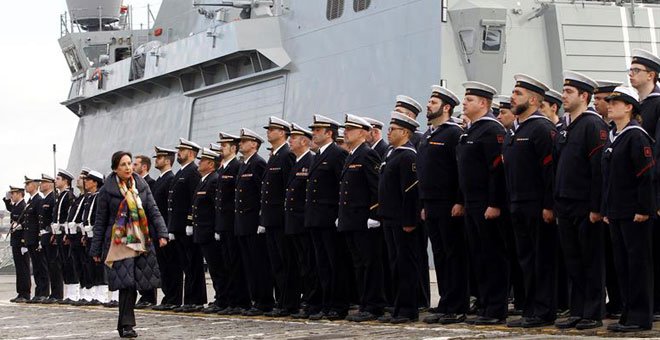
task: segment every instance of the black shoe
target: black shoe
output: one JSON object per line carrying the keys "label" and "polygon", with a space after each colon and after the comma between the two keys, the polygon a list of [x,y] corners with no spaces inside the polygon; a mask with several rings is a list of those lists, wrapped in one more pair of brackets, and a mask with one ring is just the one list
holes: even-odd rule
{"label": "black shoe", "polygon": [[302,309],[297,313],[291,314],[290,316],[294,319],[309,319],[310,315],[314,314],[308,310],[304,309]]}
{"label": "black shoe", "polygon": [[398,324],[409,323],[418,321],[418,317],[407,317],[399,316],[397,317],[392,317],[390,321],[391,324]]}
{"label": "black shoe", "polygon": [[428,316],[423,319],[423,322],[429,324],[434,324],[439,322],[440,318],[444,317],[444,314],[439,313],[435,313]]}
{"label": "black shoe", "polygon": [[27,301],[26,302],[26,303],[31,304],[35,304],[42,303],[48,299],[47,297],[43,296],[36,296],[31,299]]}
{"label": "black shoe", "polygon": [[499,325],[504,324],[506,323],[506,319],[491,318],[483,316],[479,316],[481,317],[477,317],[474,321],[474,325]]}
{"label": "black shoe", "polygon": [[636,325],[623,325],[619,323],[614,323],[609,325],[608,325],[607,329],[610,331],[619,332],[639,332],[649,330],[649,328],[644,328],[640,326]]}
{"label": "black shoe", "polygon": [[373,321],[378,319],[378,316],[372,313],[366,311],[362,311],[355,314],[349,315],[346,318],[347,321],[358,322],[360,322]]}
{"label": "black shoe", "polygon": [[290,312],[283,309],[278,308],[274,308],[273,310],[264,314],[265,316],[270,317],[277,317],[275,318],[282,317],[286,317],[291,315],[291,313]]}
{"label": "black shoe", "polygon": [[477,322],[475,321],[480,317],[476,316],[478,317],[473,317],[467,318],[464,322],[469,325],[473,325]]}
{"label": "black shoe", "polygon": [[180,307],[172,304],[161,304],[152,307],[152,310],[159,311],[169,311],[174,309],[175,308]]}
{"label": "black shoe", "polygon": [[100,301],[96,299],[92,299],[89,303],[90,306],[100,306],[102,305],[102,301],[101,303]]}
{"label": "black shoe", "polygon": [[449,313],[444,315],[439,319],[439,323],[444,325],[451,324],[461,323],[465,321],[467,315],[463,314],[459,314],[459,315],[451,313]]}
{"label": "black shoe", "polygon": [[19,295],[14,298],[9,300],[10,302],[15,303],[25,303],[30,300],[30,299]]}
{"label": "black shoe", "polygon": [[186,304],[172,309],[173,312],[182,313],[189,313],[201,310],[202,308],[202,306],[194,305],[190,304]]}
{"label": "black shoe", "polygon": [[523,313],[522,309],[519,309],[514,307],[514,308],[508,310],[508,315],[511,316],[515,316],[522,315]]}
{"label": "black shoe", "polygon": [[392,319],[392,316],[390,315],[383,315],[377,319],[378,322],[383,323],[390,323]]}
{"label": "black shoe", "polygon": [[75,301],[70,305],[77,306],[88,306],[90,303],[91,302],[85,299],[81,299],[77,301]]}
{"label": "black shoe", "polygon": [[573,316],[575,317],[570,317],[566,319],[560,320],[555,322],[555,326],[560,329],[567,329],[576,327],[576,326],[582,319],[581,317],[577,317]]}
{"label": "black shoe", "polygon": [[102,304],[103,307],[110,308],[117,308],[119,305],[118,301],[114,300],[110,300],[112,301]]}
{"label": "black shoe", "polygon": [[146,309],[146,308],[154,306],[155,305],[149,302],[143,301],[136,303],[136,304],[134,308],[137,309]]}
{"label": "black shoe", "polygon": [[242,315],[245,316],[259,316],[264,315],[264,311],[255,307],[250,308],[250,309],[243,311]]}
{"label": "black shoe", "polygon": [[69,298],[66,298],[58,302],[58,304],[63,305],[69,305],[74,302],[74,301]]}
{"label": "black shoe", "polygon": [[202,312],[206,314],[215,314],[225,309],[226,308],[222,308],[212,303],[213,304],[210,304],[206,307],[202,309]]}
{"label": "black shoe", "polygon": [[538,317],[532,317],[524,319],[522,327],[526,328],[534,328],[543,327],[547,326],[554,325],[554,320],[548,320]]}
{"label": "black shoe", "polygon": [[326,313],[322,311],[319,312],[314,314],[309,315],[308,319],[313,321],[320,320],[325,317]]}
{"label": "black shoe", "polygon": [[136,331],[131,327],[126,327],[118,330],[120,338],[134,338],[138,337],[138,335]]}
{"label": "black shoe", "polygon": [[574,327],[578,330],[583,330],[597,328],[601,327],[603,325],[602,321],[598,320],[595,320],[583,319]]}
{"label": "black shoe", "polygon": [[340,313],[336,311],[330,311],[326,313],[325,312],[324,318],[331,321],[342,320],[346,318],[346,313]]}
{"label": "black shoe", "polygon": [[517,319],[507,322],[507,327],[512,328],[522,328],[527,318],[526,317],[522,317],[518,319]]}
{"label": "black shoe", "polygon": [[63,300],[55,298],[53,297],[51,297],[49,298],[42,303],[45,304],[56,304]]}
{"label": "black shoe", "polygon": [[385,307],[384,310],[386,312],[391,314],[394,313],[394,307],[392,306],[387,306],[389,307]]}

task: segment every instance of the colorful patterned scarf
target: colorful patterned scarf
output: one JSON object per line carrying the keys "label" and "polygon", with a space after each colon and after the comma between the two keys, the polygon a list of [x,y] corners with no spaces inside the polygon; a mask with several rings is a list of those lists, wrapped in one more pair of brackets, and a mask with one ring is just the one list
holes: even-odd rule
{"label": "colorful patterned scarf", "polygon": [[117,181],[120,191],[124,197],[118,208],[115,222],[112,229],[110,249],[105,261],[106,265],[112,267],[112,262],[139,256],[140,254],[148,251],[148,246],[152,243],[149,234],[148,223],[146,215],[132,176],[128,181],[122,181],[117,176]]}

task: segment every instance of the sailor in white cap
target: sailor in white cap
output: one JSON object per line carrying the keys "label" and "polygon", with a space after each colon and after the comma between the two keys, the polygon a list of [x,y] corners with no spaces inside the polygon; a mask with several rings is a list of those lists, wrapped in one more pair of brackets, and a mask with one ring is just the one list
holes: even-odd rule
{"label": "sailor in white cap", "polygon": [[333,142],[336,138],[340,123],[319,115],[314,115],[314,123],[310,125],[313,141],[318,148],[318,152],[309,170],[305,210],[305,226],[309,230],[316,254],[317,268],[327,268],[318,272],[321,285],[322,302],[319,310],[309,316],[311,320],[327,319],[332,320],[344,319],[348,313],[350,288],[348,277],[353,274],[350,265],[350,260],[344,255],[349,254],[344,241],[337,232],[336,222],[338,217],[339,187],[340,182],[339,178],[348,152],[342,149]]}
{"label": "sailor in white cap", "polygon": [[601,194],[602,188],[601,161],[602,151],[608,135],[608,126],[597,112],[587,109],[593,93],[598,86],[597,82],[585,75],[574,71],[564,71],[563,101],[566,114],[570,116],[569,133],[563,131],[557,138],[557,151],[555,185],[555,199],[554,210],[557,217],[559,234],[568,274],[572,282],[582,282],[582,285],[571,285],[571,313],[569,318],[557,321],[555,324],[559,329],[574,328],[586,329],[598,327],[602,324],[605,297],[604,286],[604,264],[603,229],[601,225]]}
{"label": "sailor in white cap", "polygon": [[[81,244],[83,247],[81,256],[84,269],[79,273],[80,286],[86,291],[86,295],[89,300],[87,303],[82,302],[74,305],[96,305],[108,302],[108,286],[105,277],[105,264],[101,263],[96,263],[89,255],[93,237],[93,229],[96,219],[97,201],[98,193],[104,182],[105,178],[103,174],[98,171],[90,169],[87,174],[83,179],[85,190],[84,200],[80,203],[81,207],[79,211],[79,220],[73,221],[81,226],[81,236],[82,240]],[[77,295],[76,287],[71,287],[67,285],[65,289],[68,296]]]}
{"label": "sailor in white cap", "polygon": [[396,111],[392,112],[387,136],[392,149],[380,167],[378,198],[378,214],[382,221],[385,238],[391,262],[392,274],[397,283],[394,293],[394,310],[390,315],[379,318],[379,322],[388,322],[398,324],[413,322],[418,320],[420,277],[418,269],[419,263],[416,259],[418,255],[419,233],[423,231],[418,229],[418,183],[416,169],[416,151],[409,139],[420,125],[414,119],[405,114]]}
{"label": "sailor in white cap", "polygon": [[564,122],[559,116],[559,110],[562,106],[563,102],[561,93],[557,91],[552,89],[548,89],[544,95],[544,99],[541,105],[540,109],[543,114],[554,123],[559,132],[564,126]]}
{"label": "sailor in white cap", "polygon": [[63,300],[63,290],[62,263],[56,236],[52,234],[53,211],[55,206],[54,178],[47,174],[42,174],[40,184],[40,192],[42,199],[39,211],[39,226],[40,244],[45,253],[47,264],[48,262],[48,271],[50,286],[50,294],[47,300],[42,303],[50,304],[57,303]]}
{"label": "sailor in white cap", "polygon": [[56,179],[56,184],[59,194],[54,213],[54,223],[50,225],[53,232],[61,246],[62,262],[62,270],[64,286],[64,294],[62,303],[67,304],[72,304],[79,301],[87,303],[93,298],[86,287],[81,290],[80,281],[80,265],[85,259],[86,254],[81,241],[81,234],[77,231],[76,222],[80,222],[82,214],[82,204],[85,197],[84,178],[90,171],[88,167],[83,167],[80,174],[75,178],[76,182],[76,187],[80,190],[80,194],[77,198],[73,192],[71,180],[75,177],[70,173],[62,169],[58,170],[58,175]]}
{"label": "sailor in white cap", "polygon": [[496,117],[505,128],[507,132],[507,136],[511,135],[511,133],[515,128],[515,124],[516,118],[512,111],[511,101],[509,96],[500,95],[496,97],[496,98],[499,103],[499,115]]}
{"label": "sailor in white cap", "polygon": [[347,316],[347,321],[361,322],[375,320],[383,314],[383,308],[386,303],[384,293],[384,274],[382,265],[383,243],[383,234],[376,216],[378,201],[378,171],[381,163],[380,156],[365,142],[371,128],[371,123],[361,117],[350,114],[345,114],[345,142],[350,151],[342,170],[340,178],[340,186],[338,224],[337,229],[345,239],[354,260],[359,296],[359,312]]}
{"label": "sailor in white cap", "polygon": [[460,102],[457,96],[444,86],[432,85],[426,116],[431,128],[425,132],[418,147],[417,166],[417,173],[419,180],[418,190],[422,205],[421,218],[425,222],[433,251],[434,263],[445,270],[436,272],[440,300],[437,307],[438,312],[426,318],[424,322],[447,324],[463,322],[469,307],[468,256],[464,234],[462,197],[458,197],[458,175],[455,150],[463,129],[451,119],[454,109]]}
{"label": "sailor in white cap", "polygon": [[653,279],[653,221],[651,217],[656,213],[655,195],[652,183],[654,167],[653,140],[640,126],[637,120],[640,106],[637,92],[631,87],[616,87],[607,99],[609,106],[609,115],[616,127],[610,132],[603,158],[603,176],[604,187],[608,189],[603,192],[603,215],[608,224],[612,238],[612,247],[618,280],[621,285],[622,303],[625,308],[619,322],[608,325],[608,330],[619,332],[636,332],[652,329],[653,320],[653,300],[648,297],[654,296]]}
{"label": "sailor in white cap", "polygon": [[286,275],[288,279],[288,284],[297,289],[306,303],[303,309],[290,315],[296,319],[306,319],[312,314],[317,314],[321,307],[322,297],[316,267],[313,266],[315,256],[313,244],[304,222],[305,208],[305,200],[309,171],[315,156],[310,150],[312,132],[293,122],[291,126],[291,135],[289,141],[290,146],[295,158],[295,163],[290,172],[290,176],[285,189],[286,195],[284,206],[285,210],[285,233],[291,244],[290,253],[295,259],[291,267],[286,267]]}
{"label": "sailor in white cap", "polygon": [[594,91],[594,107],[596,111],[602,116],[605,121],[609,123],[608,114],[608,108],[607,101],[604,99],[607,97],[613,92],[615,88],[622,85],[622,82],[618,81],[602,80],[597,80],[597,86]]}
{"label": "sailor in white cap", "polygon": [[10,302],[17,303],[24,303],[30,300],[31,290],[30,265],[30,261],[28,253],[28,249],[23,243],[23,232],[22,227],[19,227],[19,219],[26,205],[24,198],[24,188],[17,186],[11,186],[7,197],[3,197],[3,199],[6,209],[10,214],[10,218],[11,226],[9,231],[10,243],[16,278],[16,288],[17,296],[11,299]]}
{"label": "sailor in white cap", "polygon": [[[153,310],[169,310],[182,305],[181,283],[179,283],[182,277],[182,270],[178,260],[177,249],[174,242],[164,247],[156,247],[156,255],[158,260],[162,284],[161,289],[164,295],[159,305],[153,306]],[[175,175],[172,170],[175,160],[177,154],[177,150],[163,147],[154,146],[154,167],[159,170],[160,174],[153,185],[152,193],[157,206],[162,213],[164,218],[167,220],[169,190]]]}
{"label": "sailor in white cap", "polygon": [[264,141],[262,137],[245,127],[240,132],[240,151],[244,158],[237,175],[235,202],[235,233],[237,237],[242,261],[250,289],[250,294],[255,303],[242,314],[248,316],[257,316],[272,311],[274,303],[273,292],[273,279],[268,258],[267,239],[264,227],[260,225],[261,186],[267,167],[266,161],[257,153],[259,148]]}
{"label": "sailor in white cap", "polygon": [[25,176],[25,191],[29,194],[29,198],[20,222],[22,226],[24,244],[28,249],[32,266],[33,279],[36,285],[34,297],[27,303],[45,303],[49,297],[50,285],[49,281],[47,260],[40,244],[40,235],[39,212],[41,209],[43,199],[38,190],[40,182],[40,178],[32,178]]}
{"label": "sailor in white cap", "polygon": [[[402,95],[397,95],[396,100],[394,111],[396,111],[404,114],[415,120],[417,119],[417,117],[422,110],[422,105],[414,99],[408,96]],[[422,133],[418,131],[415,131],[415,134],[411,138],[411,142],[416,148],[422,138]]]}
{"label": "sailor in white cap", "polygon": [[383,139],[382,130],[385,125],[384,123],[378,120],[372,118],[366,117],[362,117],[371,124],[371,128],[367,137],[367,141],[371,147],[378,153],[381,159],[385,159],[384,158],[388,149],[388,143]]}
{"label": "sailor in white cap", "polygon": [[503,324],[506,320],[508,309],[508,264],[504,234],[500,229],[500,210],[505,203],[505,194],[504,171],[502,165],[502,145],[505,135],[505,129],[489,111],[493,97],[497,91],[492,86],[479,82],[471,81],[463,84],[465,91],[463,102],[463,112],[472,123],[462,136],[457,147],[458,173],[459,183],[465,199],[465,223],[469,249],[480,249],[470,255],[479,265],[474,269],[480,297],[484,297],[478,317],[465,320],[470,324],[485,325]]}
{"label": "sailor in white cap", "polygon": [[181,165],[181,169],[174,175],[168,197],[168,219],[167,226],[171,241],[175,241],[174,244],[177,250],[177,257],[184,273],[184,282],[176,282],[178,291],[184,290],[183,305],[172,310],[176,312],[193,312],[200,311],[208,299],[206,294],[202,252],[200,247],[193,242],[192,207],[192,202],[200,177],[197,166],[194,161],[201,148],[199,145],[184,138],[180,138],[177,148],[177,162]]}
{"label": "sailor in white cap", "polygon": [[287,142],[288,137],[291,131],[291,124],[281,119],[270,116],[268,125],[264,127],[267,131],[267,137],[271,150],[261,188],[261,210],[259,226],[265,228],[272,274],[276,286],[281,288],[277,290],[276,305],[272,311],[266,313],[267,316],[276,317],[283,317],[297,313],[299,309],[300,291],[293,285],[287,285],[286,267],[292,266],[295,259],[292,254],[281,251],[289,246],[284,231],[284,210],[285,188],[289,178],[290,171],[295,161],[294,157]]}
{"label": "sailor in white cap", "polygon": [[554,176],[553,157],[553,142],[557,133],[554,124],[539,109],[549,88],[541,82],[525,74],[514,75],[515,83],[511,98],[512,109],[517,118],[518,125],[511,142],[503,147],[504,166],[511,218],[511,224],[516,241],[517,259],[521,267],[525,285],[525,304],[522,318],[509,322],[507,326],[531,328],[552,325],[556,319],[557,305],[557,239],[553,205],[553,180]]}

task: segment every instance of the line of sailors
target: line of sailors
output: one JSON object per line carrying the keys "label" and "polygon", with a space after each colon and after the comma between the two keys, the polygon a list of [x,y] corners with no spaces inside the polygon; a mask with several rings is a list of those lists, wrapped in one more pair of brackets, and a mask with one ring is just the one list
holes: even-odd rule
{"label": "line of sailors", "polygon": [[[428,307],[430,298],[426,246],[430,239],[441,300],[425,323],[493,325],[506,323],[508,314],[519,312],[523,316],[508,322],[508,327],[556,327],[586,329],[600,327],[607,313],[620,319],[607,329],[622,332],[649,330],[660,309],[659,297],[653,294],[660,269],[656,208],[660,193],[657,159],[660,153],[656,125],[660,117],[659,58],[648,51],[636,49],[628,76],[633,89],[614,82],[597,82],[580,73],[565,70],[562,94],[529,76],[517,74],[511,97],[497,96],[494,87],[475,81],[465,83],[462,120],[451,117],[460,100],[451,90],[434,85],[427,106],[428,129],[422,134],[416,119],[423,107],[412,98],[398,95],[387,133],[389,146],[382,139],[383,122],[348,114],[343,124],[317,114],[308,129],[272,116],[266,126],[270,155],[267,161],[257,154],[265,139],[245,127],[238,136],[220,132],[220,140],[206,149],[181,137],[177,150],[156,147],[156,167],[162,172],[151,188],[161,211],[165,212],[171,243],[157,250],[165,297],[152,309],[237,315],[283,317],[401,323],[418,321],[420,308]],[[19,253],[27,253],[32,260],[38,297],[46,297],[45,282],[60,282],[54,252],[64,252],[73,232],[42,228],[42,243],[29,236],[35,226],[49,226],[39,219],[47,204],[38,207],[31,198],[20,217],[20,200],[14,199],[12,217],[23,230]],[[70,220],[84,231],[92,222],[93,198],[74,199],[66,185],[57,185],[60,195],[49,215],[55,226]],[[82,201],[82,216],[73,209],[62,220],[61,200]],[[203,262],[208,266],[215,294],[207,307]],[[476,316],[468,319],[470,296],[476,296]],[[88,188],[85,182],[86,197],[94,194],[103,180]],[[340,128],[344,128],[343,149],[335,143]],[[35,198],[36,188],[28,178],[25,189]],[[181,168],[175,175],[171,170],[175,157]],[[508,307],[512,289],[515,299],[513,312]],[[96,183],[95,171],[82,177]],[[61,170],[56,180],[73,177]],[[358,311],[349,315],[350,304],[359,306]],[[565,113],[561,120],[557,113],[563,104]],[[51,189],[42,187],[46,202]],[[48,301],[62,299],[53,292]],[[567,317],[557,321],[558,309]],[[588,106],[594,95],[596,109]],[[20,199],[20,188],[11,188]]]}

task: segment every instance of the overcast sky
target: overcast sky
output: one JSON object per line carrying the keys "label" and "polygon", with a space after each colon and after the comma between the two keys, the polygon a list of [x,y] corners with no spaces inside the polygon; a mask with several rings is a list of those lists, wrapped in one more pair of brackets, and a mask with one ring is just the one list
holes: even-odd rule
{"label": "overcast sky", "polygon": [[[0,22],[0,32],[4,32],[1,40],[3,44],[0,56],[0,147],[2,154],[0,164],[0,195],[4,196],[10,185],[23,185],[23,175],[38,177],[43,173],[53,174],[53,160],[52,145],[57,143],[57,168],[66,168],[70,151],[78,121],[77,117],[59,103],[66,99],[70,85],[71,76],[57,41],[60,36],[59,17],[67,9],[65,0],[38,1],[38,6],[32,8],[21,2],[6,2],[3,6],[5,14]],[[143,22],[146,28],[146,6],[150,3],[155,16],[162,0],[124,0],[124,4],[134,6],[134,28]]]}

